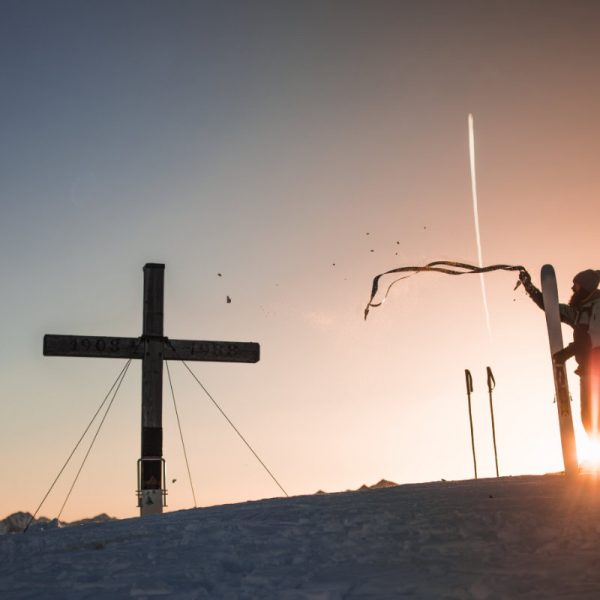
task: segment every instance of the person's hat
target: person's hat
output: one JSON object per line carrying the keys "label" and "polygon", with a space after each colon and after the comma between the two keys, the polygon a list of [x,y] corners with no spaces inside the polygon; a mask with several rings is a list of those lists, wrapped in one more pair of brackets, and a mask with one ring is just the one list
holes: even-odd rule
{"label": "person's hat", "polygon": [[587,291],[594,291],[598,286],[600,282],[600,271],[591,269],[587,269],[579,273],[574,277],[573,282],[574,284],[578,284],[581,288]]}

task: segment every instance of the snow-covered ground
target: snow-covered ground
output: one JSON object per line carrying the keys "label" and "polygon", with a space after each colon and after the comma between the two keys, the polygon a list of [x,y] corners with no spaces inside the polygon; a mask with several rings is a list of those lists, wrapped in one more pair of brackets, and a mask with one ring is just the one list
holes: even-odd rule
{"label": "snow-covered ground", "polygon": [[371,598],[484,599],[489,598],[600,599],[600,479],[588,474],[569,482],[560,474],[401,486],[377,490],[277,499],[184,511],[158,516],[0,536],[0,598],[8,600],[31,598],[71,599],[166,598],[180,599],[261,598],[325,600]]}

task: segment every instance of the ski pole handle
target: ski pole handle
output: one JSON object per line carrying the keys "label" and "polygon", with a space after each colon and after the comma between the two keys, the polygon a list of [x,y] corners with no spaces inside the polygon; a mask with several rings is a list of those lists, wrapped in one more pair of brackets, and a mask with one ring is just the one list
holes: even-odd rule
{"label": "ski pole handle", "polygon": [[467,393],[469,394],[473,392],[473,382],[471,374],[469,370],[465,368],[466,385],[467,389]]}
{"label": "ski pole handle", "polygon": [[488,367],[490,366],[486,367],[487,373],[487,381],[488,391],[491,391],[490,392],[494,389],[496,384],[494,376],[490,367]]}

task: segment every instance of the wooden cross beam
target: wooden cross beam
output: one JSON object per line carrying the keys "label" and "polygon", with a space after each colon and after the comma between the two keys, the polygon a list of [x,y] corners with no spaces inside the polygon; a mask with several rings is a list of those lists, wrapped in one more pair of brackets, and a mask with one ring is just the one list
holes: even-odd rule
{"label": "wooden cross beam", "polygon": [[258,343],[242,342],[171,340],[165,337],[163,332],[164,292],[164,264],[149,263],[144,266],[144,294],[143,333],[140,338],[109,337],[103,336],[44,335],[43,353],[47,356],[92,357],[142,359],[142,414],[141,457],[138,463],[138,504],[141,516],[160,513],[166,504],[165,462],[162,454],[163,450],[162,410],[163,360],[234,362],[256,363],[260,359],[260,347]]}

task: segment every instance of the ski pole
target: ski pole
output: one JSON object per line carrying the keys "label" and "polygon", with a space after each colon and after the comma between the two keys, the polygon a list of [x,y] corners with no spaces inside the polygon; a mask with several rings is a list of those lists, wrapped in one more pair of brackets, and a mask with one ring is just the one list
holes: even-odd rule
{"label": "ski pole", "polygon": [[466,383],[468,403],[468,408],[470,427],[473,459],[475,480],[478,478],[477,473],[477,468],[475,448],[474,439],[474,433],[472,416],[471,403],[471,394],[473,391],[473,385],[471,373],[468,369],[465,369]]}
{"label": "ski pole", "polygon": [[491,368],[486,366],[487,372],[487,383],[489,396],[492,430],[494,451],[496,472],[497,477],[499,477],[499,473],[497,451],[495,430],[495,426],[493,405],[492,392],[495,387],[495,380]]}

